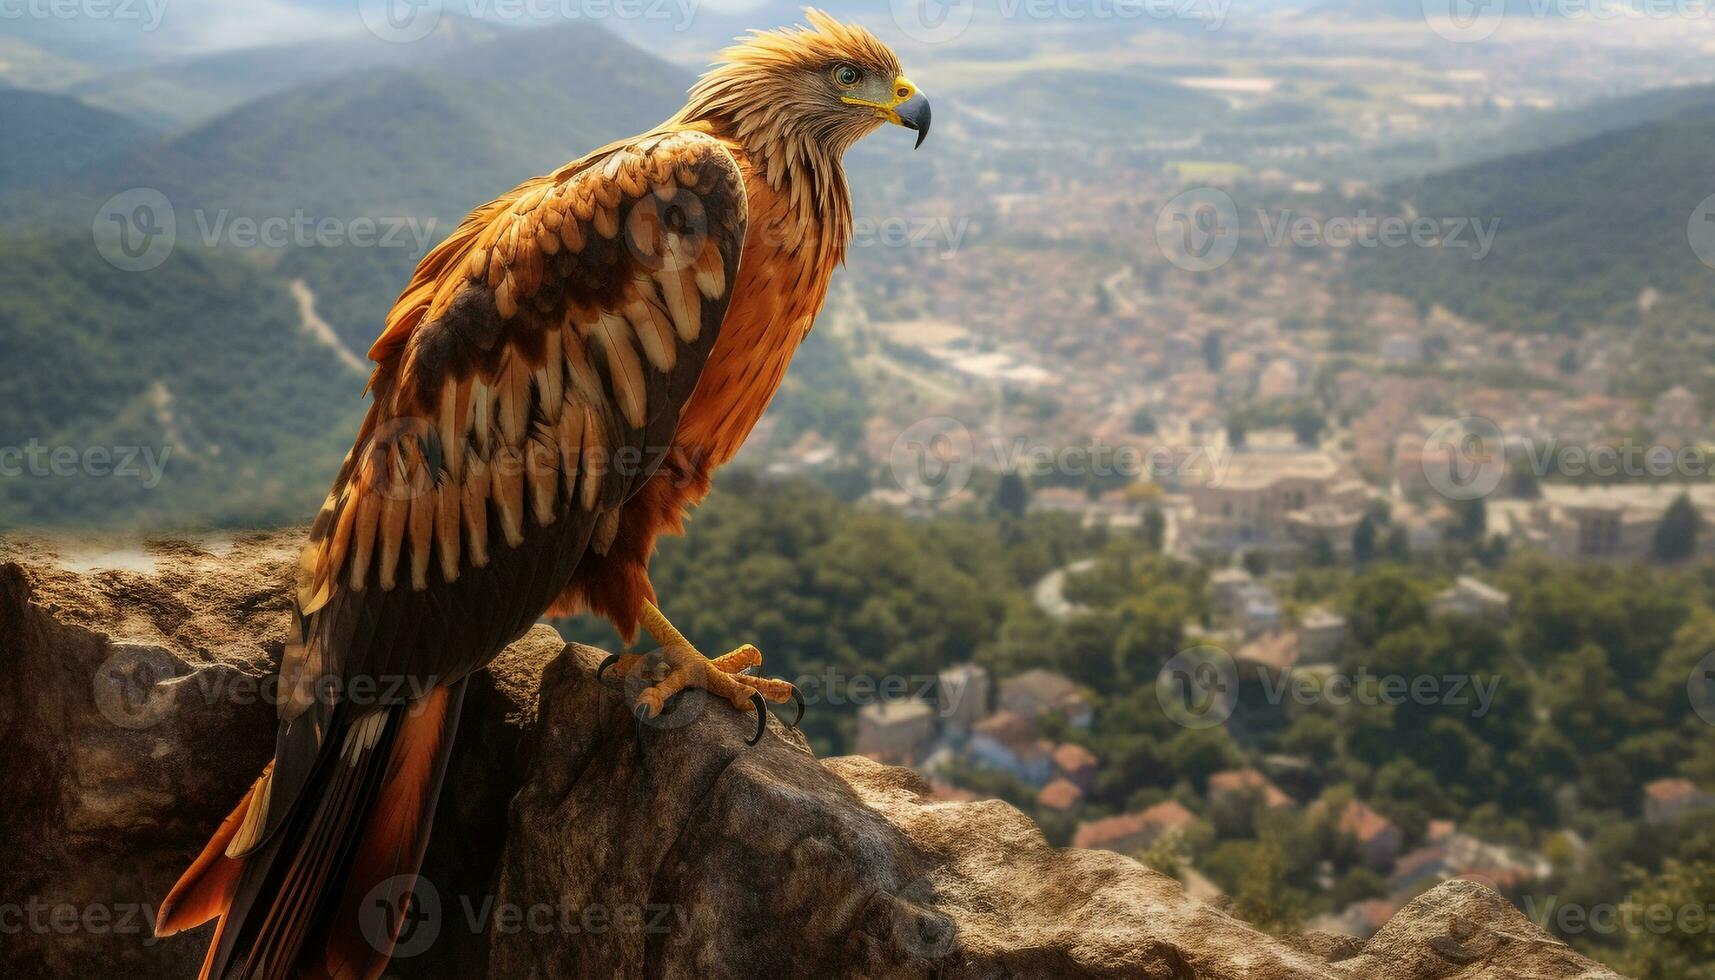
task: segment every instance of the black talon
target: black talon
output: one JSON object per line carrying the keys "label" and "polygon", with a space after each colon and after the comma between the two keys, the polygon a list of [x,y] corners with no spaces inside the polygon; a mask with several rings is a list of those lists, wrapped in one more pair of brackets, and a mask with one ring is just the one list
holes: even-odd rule
{"label": "black talon", "polygon": [[800,691],[793,685],[791,692],[791,697],[796,709],[795,717],[788,727],[793,730],[797,730],[799,722],[802,720],[805,712],[805,701]]}
{"label": "black talon", "polygon": [[759,692],[753,692],[751,700],[755,708],[758,720],[756,732],[753,737],[746,740],[747,745],[754,745],[758,743],[766,730],[768,714],[766,703],[762,696]]}
{"label": "black talon", "polygon": [[600,664],[595,674],[596,680],[602,684],[605,671],[611,667],[620,660],[621,655],[616,653],[610,653]]}

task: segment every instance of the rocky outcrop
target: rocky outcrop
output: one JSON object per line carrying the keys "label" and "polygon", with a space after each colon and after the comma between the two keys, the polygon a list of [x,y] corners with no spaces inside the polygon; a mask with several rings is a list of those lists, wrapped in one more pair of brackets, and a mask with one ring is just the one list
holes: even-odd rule
{"label": "rocky outcrop", "polygon": [[[1,904],[0,926],[18,926],[0,939],[0,973],[8,977],[195,977],[210,927],[158,942],[152,935],[153,909],[271,755],[276,716],[269,680],[279,661],[288,622],[287,584],[302,534],[289,532],[227,541],[131,543],[15,540],[0,544],[0,745],[0,760]],[[473,685],[449,774],[462,791],[442,802],[426,871],[475,893],[487,888],[502,847],[507,803],[523,776],[521,742],[531,723],[540,671],[564,646],[544,625],[507,650]],[[404,964],[400,976],[481,975],[486,937],[449,935],[435,964]]]}
{"label": "rocky outcrop", "polygon": [[[1051,848],[1028,818],[1001,802],[935,803],[914,773],[850,757],[819,761],[777,721],[759,746],[743,745],[751,719],[691,691],[657,722],[639,728],[620,689],[594,681],[598,650],[565,646],[540,626],[474,682],[420,888],[390,975],[482,977],[1097,977],[1382,980],[1614,979],[1613,975],[1539,931],[1496,894],[1474,883],[1449,882],[1415,900],[1366,945],[1326,935],[1278,940],[1186,895],[1177,883],[1115,853]],[[265,682],[277,661],[286,624],[285,585],[299,536],[285,533],[211,544],[161,542],[97,559],[59,541],[0,544],[0,736],[11,751],[0,755],[0,834],[14,853],[0,865],[0,901],[17,903],[24,928],[0,942],[0,968],[9,976],[194,977],[207,930],[155,942],[148,931],[149,912],[270,753],[274,713]]]}

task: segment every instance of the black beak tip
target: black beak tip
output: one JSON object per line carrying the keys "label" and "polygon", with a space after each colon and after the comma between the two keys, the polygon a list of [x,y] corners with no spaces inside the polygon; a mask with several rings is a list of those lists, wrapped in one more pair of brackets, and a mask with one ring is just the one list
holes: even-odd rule
{"label": "black beak tip", "polygon": [[895,110],[904,126],[918,133],[914,149],[921,146],[929,133],[932,115],[929,101],[920,93],[914,96]]}

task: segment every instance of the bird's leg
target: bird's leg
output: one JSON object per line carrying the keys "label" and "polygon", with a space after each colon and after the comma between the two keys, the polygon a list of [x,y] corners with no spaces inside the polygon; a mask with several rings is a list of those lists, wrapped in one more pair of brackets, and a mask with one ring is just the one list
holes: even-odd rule
{"label": "bird's leg", "polygon": [[[718,658],[705,658],[671,623],[653,603],[645,601],[641,625],[662,648],[659,655],[611,655],[598,670],[598,678],[609,671],[622,678],[636,675],[652,683],[637,695],[635,712],[641,721],[659,717],[668,699],[686,688],[700,688],[744,711],[762,711],[765,700],[780,703],[792,701],[798,705],[798,716],[793,719],[794,727],[802,715],[803,700],[793,685],[783,681],[752,676],[741,672],[762,663],[762,655],[756,647],[747,643]],[[766,718],[759,715],[757,735],[748,741],[757,742],[765,728]]]}

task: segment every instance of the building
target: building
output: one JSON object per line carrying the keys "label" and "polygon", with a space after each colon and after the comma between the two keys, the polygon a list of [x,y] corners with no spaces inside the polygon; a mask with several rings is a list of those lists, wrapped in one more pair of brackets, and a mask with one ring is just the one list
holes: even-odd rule
{"label": "building", "polygon": [[1352,800],[1342,811],[1338,828],[1353,837],[1357,842],[1361,858],[1376,871],[1386,871],[1392,866],[1403,844],[1403,833],[1399,827],[1360,801]]}
{"label": "building", "polygon": [[1238,664],[1253,665],[1265,669],[1277,675],[1285,675],[1297,666],[1300,657],[1299,638],[1294,631],[1278,630],[1263,634],[1240,645],[1232,657]]}
{"label": "building", "polygon": [[1209,606],[1212,619],[1218,623],[1231,620],[1240,604],[1244,593],[1256,583],[1249,572],[1239,568],[1222,568],[1211,573],[1208,583]]}
{"label": "building", "polygon": [[944,670],[938,675],[937,696],[937,712],[944,726],[951,732],[962,735],[968,733],[973,726],[988,713],[990,686],[990,673],[979,665],[967,663]]}
{"label": "building", "polygon": [[1656,531],[1667,508],[1682,494],[1688,494],[1699,515],[1696,551],[1697,556],[1715,555],[1715,527],[1710,524],[1710,515],[1715,514],[1715,484],[1703,483],[1685,486],[1665,484],[1642,483],[1607,485],[1542,484],[1540,497],[1513,531],[1523,542],[1556,557],[1640,561],[1650,556]]}
{"label": "building", "polygon": [[1217,628],[1237,629],[1248,638],[1276,630],[1282,625],[1283,613],[1279,600],[1268,587],[1256,581],[1243,569],[1223,569],[1212,574],[1209,585],[1209,600],[1211,619]]}
{"label": "building", "polygon": [[1098,767],[1098,759],[1088,748],[1072,743],[1064,743],[1054,749],[1052,756],[1054,771],[1058,777],[1063,778],[1087,792],[1092,788]]}
{"label": "building", "polygon": [[1271,782],[1266,776],[1254,769],[1221,771],[1210,776],[1208,782],[1208,795],[1211,803],[1220,803],[1253,795],[1269,809],[1296,807],[1295,801]]}
{"label": "building", "polygon": [[1060,674],[1039,668],[1023,672],[1002,682],[999,691],[999,706],[1002,711],[1012,712],[1033,723],[1043,715],[1052,712],[1059,712],[1073,727],[1088,728],[1093,719],[1093,710],[1090,701],[1074,681]]}
{"label": "building", "polygon": [[1183,832],[1196,821],[1195,815],[1176,801],[1169,800],[1137,813],[1127,813],[1081,824],[1073,838],[1073,847],[1110,850],[1127,854],[1134,854],[1148,848],[1153,842],[1164,834],[1172,832]]}
{"label": "building", "polygon": [[1289,555],[1301,553],[1305,545],[1295,534],[1313,533],[1317,528],[1343,526],[1349,512],[1354,527],[1370,494],[1361,484],[1348,478],[1327,452],[1292,449],[1243,451],[1213,457],[1185,479],[1191,511],[1184,527],[1187,546],[1196,552],[1225,553],[1248,548]]}
{"label": "building", "polygon": [[860,709],[856,753],[892,764],[912,765],[933,739],[935,732],[934,709],[926,703],[914,700],[883,702],[866,705]]}
{"label": "building", "polygon": [[1469,576],[1459,576],[1454,586],[1439,593],[1431,602],[1430,615],[1438,617],[1500,619],[1505,617],[1510,604],[1510,598],[1506,593]]}
{"label": "building", "polygon": [[1054,769],[1050,744],[1037,738],[1032,721],[1012,711],[1002,710],[974,725],[965,750],[974,763],[1009,774],[1031,786],[1041,787],[1050,781]]}
{"label": "building", "polygon": [[1325,663],[1332,660],[1344,642],[1348,631],[1348,624],[1345,617],[1325,609],[1314,609],[1304,615],[1299,625],[1299,664]]}
{"label": "building", "polygon": [[1646,423],[1657,441],[1682,446],[1695,444],[1701,435],[1704,424],[1696,395],[1683,386],[1677,385],[1658,396]]}
{"label": "building", "polygon": [[1336,558],[1349,558],[1352,552],[1354,532],[1365,516],[1365,511],[1348,503],[1326,502],[1291,511],[1285,515],[1285,528],[1287,536],[1307,550],[1318,548],[1325,541],[1328,551]]}
{"label": "building", "polygon": [[1406,332],[1397,332],[1387,336],[1381,344],[1381,356],[1391,364],[1407,365],[1419,363],[1423,360],[1423,347],[1421,339],[1414,334]]}
{"label": "building", "polygon": [[1672,824],[1687,812],[1715,806],[1715,794],[1701,791],[1689,780],[1681,778],[1664,778],[1645,784],[1643,796],[1643,812],[1647,823],[1658,826]]}
{"label": "building", "polygon": [[1538,853],[1486,842],[1467,834],[1449,832],[1438,839],[1432,836],[1426,845],[1400,856],[1395,863],[1388,884],[1391,893],[1420,891],[1425,885],[1456,878],[1481,879],[1498,889],[1512,890],[1548,876],[1553,870],[1552,865]]}
{"label": "building", "polygon": [[1085,791],[1067,779],[1056,778],[1043,787],[1037,794],[1037,803],[1040,808],[1051,812],[1066,813],[1074,812],[1082,807]]}

